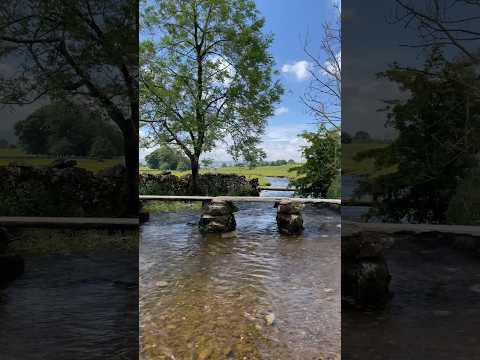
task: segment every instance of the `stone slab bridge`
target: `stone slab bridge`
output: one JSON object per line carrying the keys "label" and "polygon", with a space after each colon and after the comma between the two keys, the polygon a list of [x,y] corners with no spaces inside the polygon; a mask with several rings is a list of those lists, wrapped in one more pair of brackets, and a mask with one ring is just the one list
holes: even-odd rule
{"label": "stone slab bridge", "polygon": [[[339,210],[342,201],[338,199],[290,198],[292,197],[257,197],[235,196],[182,196],[160,195],[140,195],[140,201],[183,201],[187,202],[198,201],[203,202],[202,214],[199,223],[200,230],[205,233],[226,233],[235,230],[236,224],[234,213],[238,210],[233,203],[238,202],[251,202],[270,203],[274,204],[277,209],[276,221],[280,233],[290,235],[294,235],[302,233],[303,229],[303,219],[301,215],[301,210],[305,204],[311,203],[316,204],[322,204]],[[141,212],[140,220],[143,222],[148,220],[148,213]]]}

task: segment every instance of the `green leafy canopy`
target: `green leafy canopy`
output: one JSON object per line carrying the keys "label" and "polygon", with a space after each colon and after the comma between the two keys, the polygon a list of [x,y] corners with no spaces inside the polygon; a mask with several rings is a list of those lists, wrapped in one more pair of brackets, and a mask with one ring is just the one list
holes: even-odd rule
{"label": "green leafy canopy", "polygon": [[261,134],[265,131],[266,119],[273,114],[274,104],[279,100],[283,90],[279,82],[274,80],[274,61],[268,50],[273,38],[261,32],[265,21],[259,15],[252,0],[190,0],[186,1],[172,0],[144,1],[141,5],[142,40],[140,46],[140,95],[141,117],[144,134],[150,139],[150,143],[165,144],[181,149],[195,165],[202,153],[210,151],[220,142],[228,143],[229,152],[235,158],[242,156],[250,157],[259,152],[254,150],[258,145]]}

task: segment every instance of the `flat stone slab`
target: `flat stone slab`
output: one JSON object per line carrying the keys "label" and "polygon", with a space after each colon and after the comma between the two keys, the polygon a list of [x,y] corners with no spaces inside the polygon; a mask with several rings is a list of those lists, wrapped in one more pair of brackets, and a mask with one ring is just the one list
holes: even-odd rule
{"label": "flat stone slab", "polygon": [[283,200],[278,203],[277,209],[278,208],[277,212],[283,214],[300,214],[301,210],[304,208],[304,204],[303,204],[299,202],[284,200]]}
{"label": "flat stone slab", "polygon": [[356,259],[381,257],[384,255],[384,251],[393,245],[394,241],[393,237],[379,233],[365,231],[352,233],[348,235],[343,235],[343,227],[342,229],[342,235],[341,244],[342,258],[351,258]]}

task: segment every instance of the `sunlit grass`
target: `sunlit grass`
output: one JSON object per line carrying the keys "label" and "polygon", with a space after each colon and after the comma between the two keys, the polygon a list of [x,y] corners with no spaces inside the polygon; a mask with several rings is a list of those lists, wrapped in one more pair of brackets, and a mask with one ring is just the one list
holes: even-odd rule
{"label": "sunlit grass", "polygon": [[[55,159],[54,157],[40,156],[25,153],[20,149],[16,148],[14,149],[0,149],[0,166],[6,166],[13,162],[17,164],[33,166],[49,166]],[[110,167],[120,164],[124,164],[123,157],[102,160],[81,158],[81,159],[72,158],[77,161],[77,166],[93,172],[97,172]]]}
{"label": "sunlit grass", "polygon": [[355,155],[361,152],[374,149],[383,148],[389,144],[379,143],[355,143],[353,144],[342,144],[342,174],[345,175],[357,175],[355,176],[370,175],[368,176],[376,175],[376,176],[394,171],[395,167],[387,169],[380,170],[375,168],[374,159],[367,159],[360,161],[354,159]]}
{"label": "sunlit grass", "polygon": [[173,212],[189,210],[199,211],[202,206],[202,202],[190,202],[174,201],[170,202],[158,201],[148,201],[143,203],[143,209],[150,213],[167,212]]}

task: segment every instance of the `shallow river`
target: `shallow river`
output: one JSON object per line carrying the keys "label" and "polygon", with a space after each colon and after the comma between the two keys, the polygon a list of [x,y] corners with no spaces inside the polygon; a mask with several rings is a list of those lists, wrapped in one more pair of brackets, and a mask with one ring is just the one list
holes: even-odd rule
{"label": "shallow river", "polygon": [[7,288],[0,290],[0,359],[5,360],[85,359],[136,359],[138,351],[138,318],[137,305],[138,297],[136,252],[127,252],[111,250],[82,256],[30,256],[25,258],[26,267],[24,276],[18,279]]}
{"label": "shallow river", "polygon": [[[237,229],[233,236],[226,238],[215,236],[202,237],[197,228],[199,213],[194,211],[172,212],[155,215],[142,227],[140,253],[140,359],[241,359],[312,360],[337,358],[340,347],[340,215],[330,210],[308,207],[303,210],[305,234],[296,237],[280,235],[277,231],[273,204],[253,204],[238,204],[240,211],[236,213]],[[273,186],[286,186],[285,182],[271,181]]]}

